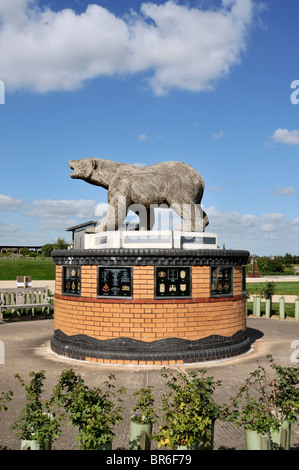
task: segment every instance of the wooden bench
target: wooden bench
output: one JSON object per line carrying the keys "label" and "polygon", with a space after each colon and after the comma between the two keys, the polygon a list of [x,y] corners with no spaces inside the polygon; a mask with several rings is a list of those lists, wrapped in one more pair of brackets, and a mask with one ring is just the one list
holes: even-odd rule
{"label": "wooden bench", "polygon": [[54,305],[50,303],[49,292],[48,287],[38,287],[36,288],[4,288],[0,289],[0,319],[4,318],[3,317],[3,312],[6,310],[18,311],[21,309],[32,309],[33,311],[37,308],[47,309],[49,315],[51,307],[52,309]]}

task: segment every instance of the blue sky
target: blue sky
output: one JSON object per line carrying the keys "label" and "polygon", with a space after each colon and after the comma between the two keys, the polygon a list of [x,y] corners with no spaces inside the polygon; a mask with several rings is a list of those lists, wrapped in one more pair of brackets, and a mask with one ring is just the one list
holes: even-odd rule
{"label": "blue sky", "polygon": [[103,189],[69,177],[68,160],[86,157],[106,158],[114,161],[146,165],[170,160],[187,162],[201,172],[206,184],[202,204],[209,216],[210,224],[205,231],[217,234],[219,247],[248,250],[259,255],[299,254],[299,187],[298,170],[299,130],[298,3],[293,0],[274,0],[172,1],[105,0],[92,2],[81,0],[9,0],[0,0],[0,79],[5,88],[5,103],[0,105],[0,153],[1,157],[0,196],[0,244],[43,244],[55,241],[58,237],[71,238],[65,228],[96,218],[107,199],[107,192]]}

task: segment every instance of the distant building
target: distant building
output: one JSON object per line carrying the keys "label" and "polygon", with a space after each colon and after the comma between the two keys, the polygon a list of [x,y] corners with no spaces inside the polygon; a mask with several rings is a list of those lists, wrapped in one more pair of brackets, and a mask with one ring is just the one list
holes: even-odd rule
{"label": "distant building", "polygon": [[72,232],[72,248],[77,249],[84,249],[85,245],[85,234],[88,233],[93,233],[95,232],[95,228],[98,223],[98,221],[90,221],[74,226],[73,226],[65,230]]}

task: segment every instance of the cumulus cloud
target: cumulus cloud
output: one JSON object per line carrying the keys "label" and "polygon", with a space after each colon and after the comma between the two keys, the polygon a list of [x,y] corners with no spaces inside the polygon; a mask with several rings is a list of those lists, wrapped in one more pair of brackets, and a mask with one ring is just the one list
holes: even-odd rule
{"label": "cumulus cloud", "polygon": [[94,215],[97,217],[103,217],[108,208],[108,203],[105,203],[101,202],[96,205]]}
{"label": "cumulus cloud", "polygon": [[272,137],[273,137],[274,141],[284,143],[290,145],[299,145],[299,130],[290,130],[292,131],[285,129],[277,129],[274,133]]}
{"label": "cumulus cloud", "polygon": [[148,140],[148,136],[145,134],[143,133],[138,136],[138,141],[143,142],[147,141]]}
{"label": "cumulus cloud", "polygon": [[40,200],[34,201],[31,209],[26,212],[27,216],[42,218],[64,219],[68,219],[73,217],[77,217],[80,219],[91,219],[95,216],[96,208],[96,202],[92,200]]}
{"label": "cumulus cloud", "polygon": [[295,189],[293,187],[289,186],[286,187],[278,186],[275,191],[275,194],[278,195],[286,195],[293,194],[295,193]]}
{"label": "cumulus cloud", "polygon": [[143,3],[139,12],[131,11],[121,19],[98,4],[89,4],[84,13],[78,14],[70,8],[58,11],[40,7],[35,0],[0,0],[0,48],[1,64],[0,75],[6,86],[8,92],[21,89],[27,89],[37,92],[43,92],[59,90],[72,90],[82,86],[88,80],[104,76],[121,76],[138,73],[146,73],[148,83],[156,95],[164,94],[173,89],[189,90],[195,92],[212,89],[218,79],[229,74],[233,66],[239,63],[246,44],[248,30],[253,18],[253,0],[222,0],[222,5],[217,9],[204,10],[199,7],[193,7],[171,0],[159,5],[152,3]]}
{"label": "cumulus cloud", "polygon": [[22,199],[17,199],[6,195],[0,194],[0,210],[16,211],[24,208],[26,205],[25,201]]}
{"label": "cumulus cloud", "polygon": [[9,235],[15,233],[20,233],[21,228],[19,225],[15,224],[4,224],[0,222],[0,239],[1,239],[7,235]]}
{"label": "cumulus cloud", "polygon": [[237,212],[223,211],[219,210],[214,206],[205,209],[211,222],[207,228],[207,232],[218,234],[218,244],[221,249],[224,243],[227,249],[242,249],[247,250],[252,253],[258,253],[260,256],[274,254],[285,254],[290,250],[290,246],[298,247],[299,225],[299,216],[293,220],[289,220],[284,214],[278,213],[271,213],[258,215],[252,214],[241,214]]}
{"label": "cumulus cloud", "polygon": [[78,222],[73,219],[55,218],[57,219],[48,218],[50,219],[41,219],[36,221],[36,225],[35,226],[36,230],[41,231],[46,231],[50,233],[50,232],[54,231],[65,232],[67,228],[72,227],[78,224]]}
{"label": "cumulus cloud", "polygon": [[147,165],[144,163],[138,162],[134,162],[133,165],[137,167],[144,167]]}
{"label": "cumulus cloud", "polygon": [[213,139],[217,140],[220,139],[224,137],[224,132],[222,131],[217,132],[212,134]]}

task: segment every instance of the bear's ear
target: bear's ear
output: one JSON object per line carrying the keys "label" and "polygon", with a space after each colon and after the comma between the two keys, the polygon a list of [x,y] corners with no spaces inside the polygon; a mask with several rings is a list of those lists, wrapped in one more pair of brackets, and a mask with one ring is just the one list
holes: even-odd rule
{"label": "bear's ear", "polygon": [[92,168],[93,170],[97,169],[98,164],[97,160],[93,159],[92,162]]}

